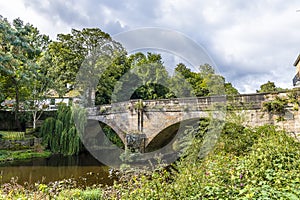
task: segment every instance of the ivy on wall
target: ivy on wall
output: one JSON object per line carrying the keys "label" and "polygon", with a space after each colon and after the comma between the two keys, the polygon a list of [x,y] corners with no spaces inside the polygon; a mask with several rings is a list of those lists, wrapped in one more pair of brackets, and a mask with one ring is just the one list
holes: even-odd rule
{"label": "ivy on wall", "polygon": [[274,100],[266,102],[263,102],[263,111],[266,111],[272,114],[276,114],[283,115],[285,112],[285,107],[286,107],[288,103],[288,99],[284,98],[283,98],[276,96]]}

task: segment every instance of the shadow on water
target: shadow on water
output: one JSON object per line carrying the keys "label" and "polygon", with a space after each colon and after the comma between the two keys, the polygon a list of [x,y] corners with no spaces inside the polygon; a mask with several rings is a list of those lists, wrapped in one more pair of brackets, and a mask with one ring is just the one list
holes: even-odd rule
{"label": "shadow on water", "polygon": [[53,155],[48,158],[39,158],[28,160],[5,163],[0,165],[0,174],[2,174],[2,179],[0,176],[0,182],[1,184],[9,182],[11,178],[16,177],[18,178],[17,182],[21,184],[25,182],[31,184],[39,182],[47,183],[60,180],[73,178],[77,182],[79,186],[90,186],[94,184],[112,185],[113,181],[109,176],[109,168],[101,163],[88,153],[83,153],[77,156],[71,156]]}

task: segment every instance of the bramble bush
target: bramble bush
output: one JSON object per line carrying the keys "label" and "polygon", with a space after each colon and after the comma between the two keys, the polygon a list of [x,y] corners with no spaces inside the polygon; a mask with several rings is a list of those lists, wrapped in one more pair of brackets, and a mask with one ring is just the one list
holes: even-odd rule
{"label": "bramble bush", "polygon": [[300,198],[300,176],[299,172],[300,162],[300,144],[283,131],[277,131],[275,126],[267,125],[255,128],[245,128],[238,124],[226,124],[224,129],[214,150],[206,158],[202,159],[197,158],[194,153],[192,158],[187,156],[174,164],[171,169],[167,169],[163,168],[153,172],[135,174],[127,177],[126,181],[114,184],[114,190],[110,190],[109,198],[114,199],[118,198],[123,199],[296,199]]}

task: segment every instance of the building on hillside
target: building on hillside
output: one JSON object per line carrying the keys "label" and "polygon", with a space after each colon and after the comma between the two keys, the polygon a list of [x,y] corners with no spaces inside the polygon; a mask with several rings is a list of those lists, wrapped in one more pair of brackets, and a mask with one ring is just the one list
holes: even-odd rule
{"label": "building on hillside", "polygon": [[63,97],[59,97],[59,95],[55,90],[51,90],[47,93],[48,97],[48,98],[44,100],[43,104],[50,110],[55,110],[59,107],[57,106],[62,103],[66,105],[70,105],[71,102],[79,103],[80,101],[80,94],[79,92],[75,90],[71,90],[64,95]]}
{"label": "building on hillside", "polygon": [[[47,98],[40,100],[35,100],[37,101],[32,100],[28,100],[23,102],[20,102],[20,110],[31,110],[33,105],[36,109],[40,109],[45,111],[53,110],[57,110],[59,104],[71,105],[71,102],[78,103],[80,102],[80,94],[77,90],[72,90],[67,93],[62,97],[59,97],[58,93],[54,90],[50,90],[47,94]],[[5,100],[2,102],[0,102],[0,110],[4,110],[9,111],[13,110],[15,108],[14,106],[16,102],[14,99],[10,99],[12,100]]]}
{"label": "building on hillside", "polygon": [[296,68],[296,74],[294,78],[293,79],[293,86],[296,87],[300,87],[300,54],[299,54],[294,64],[294,65]]}

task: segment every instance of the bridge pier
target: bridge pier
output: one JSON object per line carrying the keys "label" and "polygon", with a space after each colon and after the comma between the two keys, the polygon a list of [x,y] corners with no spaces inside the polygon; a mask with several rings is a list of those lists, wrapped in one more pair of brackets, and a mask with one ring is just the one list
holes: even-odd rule
{"label": "bridge pier", "polygon": [[130,134],[126,134],[125,141],[125,148],[129,149],[132,152],[137,152],[144,153],[145,151],[146,139],[147,139],[145,134],[132,134],[128,133]]}

